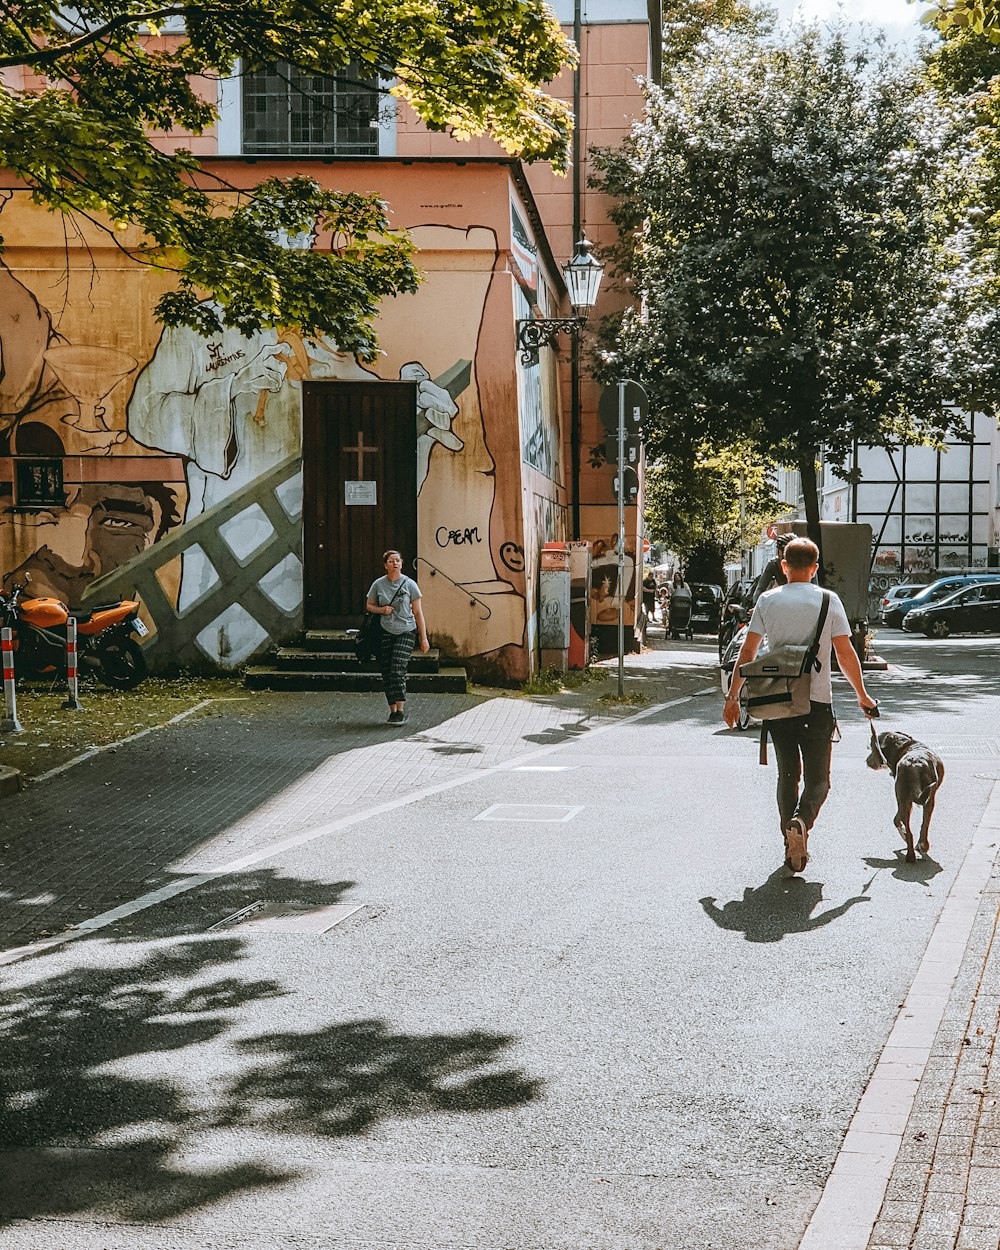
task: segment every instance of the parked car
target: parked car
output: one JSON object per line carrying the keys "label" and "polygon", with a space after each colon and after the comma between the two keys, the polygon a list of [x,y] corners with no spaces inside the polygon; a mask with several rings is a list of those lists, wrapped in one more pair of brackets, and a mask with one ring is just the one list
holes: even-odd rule
{"label": "parked car", "polygon": [[691,624],[694,631],[700,633],[717,633],[721,622],[724,593],[722,586],[713,584],[691,583],[692,605]]}
{"label": "parked car", "polygon": [[880,603],[880,618],[882,624],[887,624],[887,613],[891,612],[897,602],[911,598],[926,588],[926,583],[920,584],[909,584],[899,585],[889,588]]}
{"label": "parked car", "polygon": [[882,623],[887,626],[897,628],[901,626],[907,614],[916,608],[921,608],[939,602],[964,587],[989,582],[1000,582],[1000,575],[985,573],[981,574],[956,575],[940,579],[925,587],[916,594],[908,598],[899,600],[883,613]]}
{"label": "parked car", "polygon": [[1000,578],[992,582],[967,586],[936,602],[911,609],[904,618],[903,627],[906,632],[922,632],[928,637],[945,638],[954,633],[1000,633]]}

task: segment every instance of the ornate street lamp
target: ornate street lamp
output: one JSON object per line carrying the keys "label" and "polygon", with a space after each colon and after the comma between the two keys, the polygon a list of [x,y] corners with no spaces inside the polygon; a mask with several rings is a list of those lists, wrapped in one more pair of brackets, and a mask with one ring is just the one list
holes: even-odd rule
{"label": "ornate street lamp", "polygon": [[517,343],[523,365],[537,364],[540,346],[556,347],[560,333],[566,333],[574,342],[578,342],[589,313],[596,303],[605,266],[592,256],[593,245],[583,236],[578,242],[572,259],[564,265],[562,270],[574,315],[569,318],[530,318],[517,321]]}

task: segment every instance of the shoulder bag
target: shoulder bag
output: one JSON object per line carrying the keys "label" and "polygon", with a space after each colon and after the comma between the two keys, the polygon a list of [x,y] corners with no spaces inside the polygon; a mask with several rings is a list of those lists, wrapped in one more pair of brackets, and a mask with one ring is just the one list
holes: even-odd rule
{"label": "shoulder bag", "polygon": [[810,707],[811,672],[822,667],[818,654],[821,636],[829,609],[829,591],[824,590],[818,622],[811,642],[802,644],[785,644],[741,666],[740,673],[744,681],[746,707],[750,714],[761,721],[784,719],[808,714]]}
{"label": "shoulder bag", "polygon": [[[367,663],[378,656],[380,649],[382,616],[371,613],[366,610],[354,643],[355,656],[359,663]],[[405,587],[401,585],[390,601],[390,607]]]}

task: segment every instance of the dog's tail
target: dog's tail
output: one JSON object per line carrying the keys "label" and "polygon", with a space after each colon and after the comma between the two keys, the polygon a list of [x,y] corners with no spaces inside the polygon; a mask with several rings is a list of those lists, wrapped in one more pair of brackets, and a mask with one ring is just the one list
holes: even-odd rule
{"label": "dog's tail", "polygon": [[915,802],[922,806],[934,795],[942,783],[944,775],[944,770],[943,765],[939,765],[938,770],[938,774],[935,779],[924,787],[915,798]]}

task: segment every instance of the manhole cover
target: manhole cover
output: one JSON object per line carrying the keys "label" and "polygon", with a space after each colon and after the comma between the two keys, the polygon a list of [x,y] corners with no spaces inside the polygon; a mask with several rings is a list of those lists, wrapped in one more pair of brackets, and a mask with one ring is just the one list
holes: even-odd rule
{"label": "manhole cover", "polygon": [[566,823],[582,810],[582,806],[515,804],[495,804],[478,815],[474,820]]}
{"label": "manhole cover", "polygon": [[241,928],[272,932],[324,934],[361,908],[362,904],[338,904],[319,907],[292,903],[267,903],[261,900],[250,905],[210,926],[210,930]]}
{"label": "manhole cover", "polygon": [[1000,739],[965,737],[940,737],[926,739],[926,745],[943,757],[1000,757]]}

